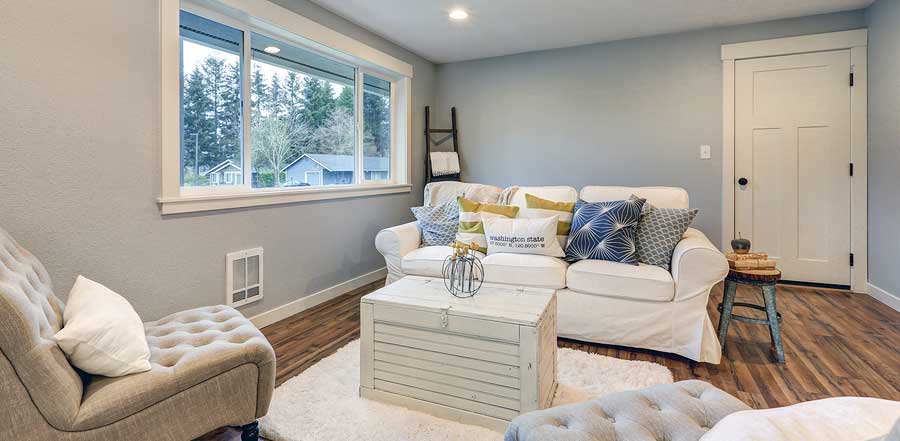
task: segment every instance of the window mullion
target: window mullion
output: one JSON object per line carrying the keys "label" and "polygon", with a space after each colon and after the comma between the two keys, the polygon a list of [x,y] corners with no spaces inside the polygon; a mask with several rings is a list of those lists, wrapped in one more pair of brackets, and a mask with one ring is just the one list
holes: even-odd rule
{"label": "window mullion", "polygon": [[243,186],[247,188],[252,188],[252,184],[251,129],[251,93],[250,86],[252,57],[250,37],[251,33],[249,28],[243,27],[243,44],[241,62],[241,102],[242,106],[241,117],[243,148],[243,162],[242,166],[243,178]]}
{"label": "window mullion", "polygon": [[395,81],[391,81],[391,87],[389,99],[390,111],[390,166],[389,181],[396,184],[400,165],[398,160],[400,149],[397,142],[398,126],[399,117],[397,117],[400,110],[400,106],[398,98],[398,86],[399,82]]}
{"label": "window mullion", "polygon": [[363,79],[364,74],[361,68],[357,67],[356,71],[355,86],[355,94],[356,108],[355,112],[356,130],[356,145],[355,152],[357,172],[356,173],[356,184],[365,183],[364,156],[364,136],[363,117],[364,107],[363,109],[364,83]]}

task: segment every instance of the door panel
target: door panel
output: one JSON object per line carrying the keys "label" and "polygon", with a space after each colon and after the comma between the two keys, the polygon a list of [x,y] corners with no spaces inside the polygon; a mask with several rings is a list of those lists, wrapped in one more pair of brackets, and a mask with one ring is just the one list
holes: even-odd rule
{"label": "door panel", "polygon": [[755,250],[766,252],[777,260],[786,280],[848,285],[850,280],[849,254],[850,248],[850,180],[848,169],[850,158],[850,90],[848,82],[850,67],[850,52],[846,50],[736,61],[735,67],[735,177],[749,179],[748,185],[741,186],[735,183],[735,231],[752,240]]}

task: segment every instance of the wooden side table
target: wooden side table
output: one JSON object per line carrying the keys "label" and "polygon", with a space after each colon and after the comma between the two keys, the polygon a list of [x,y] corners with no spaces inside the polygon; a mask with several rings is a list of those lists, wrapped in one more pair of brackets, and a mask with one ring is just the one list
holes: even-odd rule
{"label": "wooden side table", "polygon": [[[777,361],[781,364],[785,362],[780,329],[781,314],[777,312],[776,301],[776,285],[781,277],[781,273],[778,269],[755,270],[745,270],[731,269],[725,280],[723,302],[718,305],[718,309],[721,313],[718,328],[718,337],[724,349],[728,328],[732,319],[755,324],[763,324],[768,325],[772,343],[775,348]],[[749,303],[735,302],[736,291],[738,284],[760,287],[764,298],[764,306]],[[735,306],[755,309],[766,312],[767,319],[759,319],[733,314],[733,310]]]}

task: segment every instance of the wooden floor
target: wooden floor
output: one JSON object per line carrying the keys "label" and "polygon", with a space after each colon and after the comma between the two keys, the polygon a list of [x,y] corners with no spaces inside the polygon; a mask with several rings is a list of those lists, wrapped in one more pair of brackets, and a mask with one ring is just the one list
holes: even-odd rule
{"label": "wooden floor", "polygon": [[[721,365],[698,363],[679,356],[648,351],[561,340],[558,345],[623,359],[651,361],[667,366],[673,373],[675,380],[702,379],[736,396],[754,408],[775,407],[834,396],[865,396],[900,400],[900,314],[868,296],[842,291],[780,285],[778,289],[778,309],[783,317],[782,329],[786,364],[774,364],[770,349],[769,333],[765,326],[736,322],[731,325]],[[277,360],[276,384],[281,384],[359,336],[359,298],[384,284],[380,281],[262,329],[275,349]],[[708,309],[714,324],[718,322],[717,304],[722,300],[722,284],[713,289]],[[758,291],[743,286],[738,289],[738,301],[762,303]],[[234,433],[218,431],[204,439],[229,439]],[[755,315],[742,309],[741,314]]]}

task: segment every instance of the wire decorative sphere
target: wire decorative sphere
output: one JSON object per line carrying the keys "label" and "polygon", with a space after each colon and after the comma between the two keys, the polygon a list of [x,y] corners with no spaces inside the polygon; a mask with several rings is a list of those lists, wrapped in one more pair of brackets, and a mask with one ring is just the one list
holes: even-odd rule
{"label": "wire decorative sphere", "polygon": [[466,245],[457,243],[453,245],[454,253],[445,259],[442,268],[442,276],[446,289],[454,296],[460,298],[466,298],[474,296],[482,286],[484,275],[484,269],[482,263],[475,253],[476,244]]}

